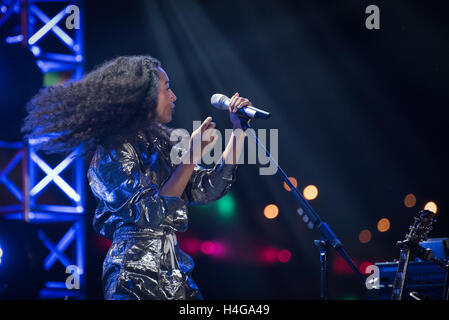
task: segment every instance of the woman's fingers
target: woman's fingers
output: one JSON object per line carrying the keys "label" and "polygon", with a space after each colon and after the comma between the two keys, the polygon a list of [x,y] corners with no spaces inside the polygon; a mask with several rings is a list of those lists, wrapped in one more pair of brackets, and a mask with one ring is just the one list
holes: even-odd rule
{"label": "woman's fingers", "polygon": [[[203,135],[202,140],[202,155],[203,155],[209,152],[214,146],[218,140],[217,130],[206,130]],[[215,127],[213,126],[215,125],[211,125],[211,128]]]}
{"label": "woman's fingers", "polygon": [[251,105],[251,103],[248,99],[244,98],[239,98],[242,100],[239,100],[238,105],[236,107],[234,112],[235,112],[239,109],[245,106]]}
{"label": "woman's fingers", "polygon": [[233,109],[237,99],[238,99],[238,93],[236,93],[231,97],[229,105],[229,111],[232,112],[233,112]]}
{"label": "woman's fingers", "polygon": [[208,116],[203,122],[202,126],[204,127],[206,126],[212,121],[212,117],[210,116]]}
{"label": "woman's fingers", "polygon": [[206,118],[203,122],[201,126],[201,132],[203,132],[211,127],[211,123],[213,127],[215,124],[216,123],[212,122],[212,116],[211,118],[210,116]]}
{"label": "woman's fingers", "polygon": [[229,105],[229,111],[234,113],[238,111],[238,109],[239,109],[245,106],[252,106],[252,104],[247,98],[241,97],[240,97],[238,92],[231,97]]}
{"label": "woman's fingers", "polygon": [[194,131],[199,134],[198,135],[200,138],[204,133],[206,131],[209,129],[214,129],[216,125],[216,123],[214,122],[212,122],[212,117],[209,117],[205,119],[199,128]]}
{"label": "woman's fingers", "polygon": [[[216,123],[214,122],[212,122],[212,117],[209,116],[209,117],[205,119],[205,120],[201,126],[201,135],[203,135],[209,129],[214,129],[216,125]],[[210,142],[213,140],[211,139],[209,141]],[[212,134],[211,138],[214,136]]]}

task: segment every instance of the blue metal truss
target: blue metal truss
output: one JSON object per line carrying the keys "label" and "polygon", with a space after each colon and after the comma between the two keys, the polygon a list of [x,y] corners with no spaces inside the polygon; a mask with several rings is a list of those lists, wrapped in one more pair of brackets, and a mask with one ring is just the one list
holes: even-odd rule
{"label": "blue metal truss", "polygon": [[[76,266],[79,272],[79,289],[69,289],[66,284],[66,279],[70,274],[65,273],[56,281],[49,279],[41,291],[41,298],[69,298],[83,299],[85,295],[85,285],[84,281],[85,267],[85,229],[84,222],[85,204],[84,177],[85,167],[84,160],[74,158],[82,152],[83,145],[77,148],[52,168],[33,148],[33,141],[29,141],[27,146],[20,142],[12,143],[0,141],[0,153],[4,148],[17,151],[5,167],[0,169],[0,184],[4,185],[19,203],[4,205],[0,199],[0,213],[6,219],[22,219],[31,223],[42,224],[59,222],[71,225],[67,231],[57,243],[53,242],[42,228],[38,233],[38,237],[48,249],[49,253],[43,262],[45,270],[49,270],[58,262],[66,268],[70,266]],[[0,40],[11,44],[19,42],[31,51],[35,57],[37,65],[43,73],[69,71],[73,77],[69,80],[79,80],[83,74],[83,66],[82,1],[65,1],[49,0],[45,1],[25,0],[11,0],[9,1],[0,1],[0,28],[12,14],[19,14],[21,18],[21,34],[12,35]],[[72,205],[38,204],[37,200],[52,183],[62,190],[64,195]],[[73,6],[80,11],[79,28],[69,31],[64,30],[66,26],[57,26],[73,12]],[[39,8],[40,3],[49,2],[62,8],[52,18]],[[7,176],[20,163],[22,167],[21,188]],[[72,165],[72,184],[64,180],[61,176],[62,172]],[[55,51],[55,42],[63,45],[64,50]],[[42,171],[45,177],[37,181],[38,171]],[[52,34],[54,35],[52,41],[41,41]],[[75,249],[66,254],[66,250],[72,245]]]}
{"label": "blue metal truss", "polygon": [[[41,298],[62,298],[66,297],[79,298],[84,297],[85,251],[84,208],[84,177],[85,165],[83,159],[74,159],[74,155],[82,151],[82,147],[78,148],[60,162],[56,167],[52,168],[34,151],[32,145],[27,146],[21,143],[9,143],[0,141],[0,150],[13,149],[15,153],[5,167],[0,169],[0,181],[10,192],[18,203],[0,206],[0,214],[7,219],[22,219],[29,222],[38,224],[63,222],[71,225],[58,243],[54,243],[46,234],[43,229],[39,230],[38,237],[48,249],[49,253],[43,262],[45,270],[50,270],[56,262],[60,262],[64,268],[71,266],[77,266],[80,277],[80,290],[67,289],[65,282],[68,274],[62,274],[59,281],[46,281],[46,287],[41,290]],[[37,201],[52,181],[74,205],[37,204]],[[74,166],[75,178],[72,186],[59,175],[70,166]],[[23,173],[21,182],[16,182],[8,177],[12,170],[20,164]],[[73,242],[75,249],[68,255],[64,252]],[[36,179],[38,169],[44,173],[44,178]]]}
{"label": "blue metal truss", "polygon": [[[8,36],[5,40],[9,44],[17,43],[21,43],[24,47],[28,47],[37,59],[37,64],[43,73],[63,71],[74,71],[73,76],[74,81],[81,78],[83,74],[83,40],[82,1],[34,0],[28,0],[4,1],[0,1],[0,19],[0,27],[14,13],[19,13],[22,17],[21,34]],[[74,35],[69,35],[69,32],[64,30],[65,26],[61,27],[57,25],[74,12],[73,8],[78,8],[77,12],[80,16],[78,28],[74,28]],[[41,45],[43,39],[48,37],[50,33],[55,34],[54,38],[67,49],[62,52],[55,52],[50,47],[43,44]],[[38,7],[39,4],[50,3],[61,5],[61,9],[52,19]]]}

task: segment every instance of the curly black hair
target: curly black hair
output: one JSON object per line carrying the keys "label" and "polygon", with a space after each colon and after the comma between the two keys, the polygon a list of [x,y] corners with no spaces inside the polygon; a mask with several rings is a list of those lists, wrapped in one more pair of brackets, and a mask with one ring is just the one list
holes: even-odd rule
{"label": "curly black hair", "polygon": [[[27,105],[28,114],[25,119],[21,131],[24,135],[24,140],[27,144],[29,138],[40,142],[33,145],[36,150],[41,150],[47,153],[62,153],[69,152],[84,142],[84,152],[78,156],[83,157],[94,151],[99,144],[113,146],[134,138],[137,132],[151,132],[160,131],[165,141],[169,136],[170,129],[164,125],[154,121],[159,85],[157,69],[161,64],[159,59],[148,56],[121,56],[105,62],[86,75],[80,80],[41,89],[30,101]],[[148,118],[148,113],[152,111],[152,118]]]}

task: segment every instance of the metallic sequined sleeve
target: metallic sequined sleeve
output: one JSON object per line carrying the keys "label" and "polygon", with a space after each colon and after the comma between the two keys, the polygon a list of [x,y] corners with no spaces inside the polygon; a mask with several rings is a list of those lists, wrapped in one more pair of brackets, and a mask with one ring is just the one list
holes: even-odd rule
{"label": "metallic sequined sleeve", "polygon": [[157,229],[164,226],[171,228],[175,231],[185,231],[186,225],[186,202],[180,198],[160,195],[158,186],[141,170],[137,153],[130,143],[126,143],[110,152],[106,152],[103,147],[99,147],[92,160],[88,173],[88,180],[93,193],[97,199],[98,204],[93,223],[94,228],[98,233],[112,240],[114,231],[125,225],[131,225],[146,228]]}
{"label": "metallic sequined sleeve", "polygon": [[235,182],[236,176],[237,165],[227,164],[222,160],[221,162],[216,164],[212,169],[206,169],[196,164],[194,171],[185,191],[188,199],[188,205],[192,205],[207,204],[217,200],[224,196],[229,190],[234,182]]}

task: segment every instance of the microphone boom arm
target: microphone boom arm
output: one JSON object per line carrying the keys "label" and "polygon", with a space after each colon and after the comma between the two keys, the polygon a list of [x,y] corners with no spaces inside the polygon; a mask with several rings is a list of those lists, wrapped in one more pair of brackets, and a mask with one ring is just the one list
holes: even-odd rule
{"label": "microphone boom arm", "polygon": [[[253,133],[251,129],[248,132],[262,149],[272,164],[278,169],[277,172],[291,189],[293,195],[302,209],[304,214],[307,216],[310,221],[308,225],[315,226],[317,227],[321,234],[321,240],[315,240],[315,244],[320,248],[321,274],[321,286],[320,295],[322,300],[327,300],[327,260],[326,256],[328,247],[331,246],[342,256],[344,260],[351,268],[365,287],[366,277],[361,273],[343,247],[341,242],[333,232],[328,224],[322,220],[312,207],[299,191],[292,183],[276,161],[272,158],[270,153],[266,148]],[[247,121],[250,117],[241,117],[240,120],[244,131],[249,128],[252,128]]]}

